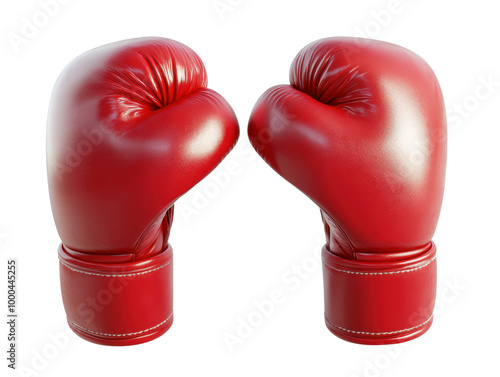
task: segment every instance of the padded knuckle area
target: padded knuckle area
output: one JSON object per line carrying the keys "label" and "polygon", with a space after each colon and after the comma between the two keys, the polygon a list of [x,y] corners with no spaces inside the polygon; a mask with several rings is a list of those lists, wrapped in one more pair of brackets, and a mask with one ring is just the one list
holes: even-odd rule
{"label": "padded knuckle area", "polygon": [[104,74],[104,81],[108,89],[101,103],[102,110],[114,117],[119,115],[120,119],[108,119],[114,124],[121,127],[156,110],[163,108],[187,96],[191,93],[207,86],[207,77],[205,68],[202,61],[196,53],[188,47],[176,41],[165,39],[144,40],[135,47],[120,51],[113,57]]}
{"label": "padded knuckle area", "polygon": [[355,53],[352,46],[331,40],[322,40],[312,43],[301,50],[292,63],[290,71],[290,83],[296,88],[306,93],[315,99],[327,105],[338,106],[347,112],[355,114],[362,115],[370,113],[374,107],[373,94],[369,82],[368,74],[350,58]]}

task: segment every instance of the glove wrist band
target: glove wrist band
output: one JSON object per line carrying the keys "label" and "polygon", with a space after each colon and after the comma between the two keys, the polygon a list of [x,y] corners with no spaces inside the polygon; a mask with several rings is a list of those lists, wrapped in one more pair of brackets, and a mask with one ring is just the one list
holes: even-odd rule
{"label": "glove wrist band", "polygon": [[129,345],[143,343],[159,337],[169,329],[173,321],[172,248],[169,244],[167,249],[150,259],[124,263],[98,263],[80,260],[69,254],[61,243],[58,251],[60,263],[60,276],[62,296],[69,326],[78,335],[87,340],[104,345]]}
{"label": "glove wrist band", "polygon": [[431,241],[424,252],[412,258],[390,262],[359,261],[342,258],[332,253],[324,246],[322,252],[325,300],[325,322],[330,331],[342,339],[361,344],[389,344],[403,342],[417,337],[424,333],[431,325],[436,292],[436,246]]}

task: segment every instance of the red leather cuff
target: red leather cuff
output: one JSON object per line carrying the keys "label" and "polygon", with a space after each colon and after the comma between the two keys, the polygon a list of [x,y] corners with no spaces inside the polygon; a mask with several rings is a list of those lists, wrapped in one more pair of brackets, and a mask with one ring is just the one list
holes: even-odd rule
{"label": "red leather cuff", "polygon": [[160,336],[170,328],[173,320],[173,258],[172,249],[169,244],[166,250],[152,258],[129,263],[94,263],[77,259],[70,255],[61,243],[58,251],[60,263],[60,276],[62,296],[69,326],[76,334],[89,341],[104,345],[131,345],[147,342]]}
{"label": "red leather cuff", "polygon": [[410,340],[423,334],[431,325],[436,293],[436,247],[431,241],[428,248],[421,254],[413,258],[392,262],[362,262],[338,257],[327,250],[326,246],[322,249],[325,303],[325,322],[330,331],[342,339],[356,343],[367,344],[392,344]]}

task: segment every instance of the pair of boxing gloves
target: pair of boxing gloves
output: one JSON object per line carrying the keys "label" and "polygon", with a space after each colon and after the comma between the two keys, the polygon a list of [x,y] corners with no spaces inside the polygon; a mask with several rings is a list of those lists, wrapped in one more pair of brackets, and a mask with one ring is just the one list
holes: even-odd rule
{"label": "pair of boxing gloves", "polygon": [[[255,150],[280,175],[301,190],[320,207],[327,240],[322,252],[326,326],[341,339],[364,344],[388,344],[414,339],[431,326],[436,286],[436,247],[431,240],[437,224],[443,194],[446,159],[446,120],[441,90],[433,71],[420,57],[405,48],[378,41],[347,38],[331,38],[313,42],[301,50],[290,67],[290,85],[273,86],[259,98],[249,119],[248,136]],[[147,342],[165,333],[172,324],[172,248],[168,242],[176,200],[211,172],[233,148],[240,134],[236,115],[222,96],[207,87],[207,75],[201,59],[190,48],[176,41],[160,38],[141,38],[114,43],[91,50],[72,61],[57,79],[50,104],[47,135],[47,162],[49,190],[54,219],[62,242],[59,248],[61,290],[69,326],[82,338],[104,345],[129,345]]]}

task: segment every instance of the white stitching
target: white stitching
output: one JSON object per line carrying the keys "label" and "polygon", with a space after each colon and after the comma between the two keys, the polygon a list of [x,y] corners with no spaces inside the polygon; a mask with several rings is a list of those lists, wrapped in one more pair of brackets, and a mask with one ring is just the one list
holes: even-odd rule
{"label": "white stitching", "polygon": [[381,335],[388,335],[395,334],[412,330],[425,325],[427,323],[433,318],[432,314],[431,317],[421,324],[418,325],[413,327],[395,331],[387,332],[380,332],[378,333],[368,332],[349,330],[342,327],[338,326],[327,320],[329,324],[330,324],[335,327],[346,332],[357,334],[366,335],[376,335],[374,336]]}
{"label": "white stitching", "polygon": [[68,265],[61,260],[60,259],[60,263],[65,267],[75,272],[78,272],[84,274],[96,276],[109,277],[125,277],[132,276],[141,275],[153,272],[167,266],[171,263],[171,261],[157,268],[150,270],[138,273],[126,274],[117,274],[111,275],[103,274],[91,273],[73,268]]}
{"label": "white stitching", "polygon": [[363,272],[358,272],[338,269],[325,262],[326,265],[330,268],[336,271],[350,274],[361,275],[389,275],[394,274],[405,273],[415,271],[423,268],[429,265],[435,260],[436,256],[434,256],[430,261],[423,265],[415,268],[404,270],[397,271],[383,272],[369,272],[371,273]]}
{"label": "white stitching", "polygon": [[86,332],[98,335],[105,336],[116,337],[129,336],[136,335],[153,330],[163,325],[164,324],[172,317],[173,313],[171,313],[168,317],[168,318],[163,321],[159,324],[148,329],[137,332],[122,334],[112,334],[97,332],[87,329],[79,325],[72,321],[68,318],[67,320],[76,327]]}

